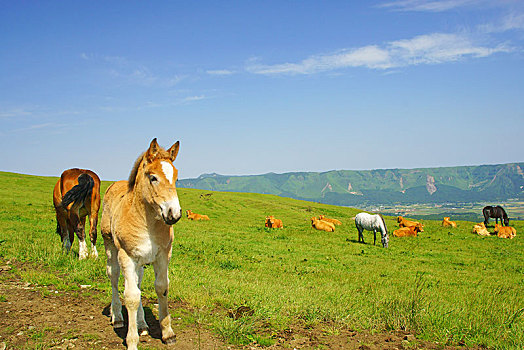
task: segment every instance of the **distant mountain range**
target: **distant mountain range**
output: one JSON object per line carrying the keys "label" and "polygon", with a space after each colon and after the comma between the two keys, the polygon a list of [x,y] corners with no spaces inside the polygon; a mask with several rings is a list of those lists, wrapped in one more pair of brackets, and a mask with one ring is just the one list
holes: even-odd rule
{"label": "distant mountain range", "polygon": [[322,172],[298,172],[279,174],[271,173],[259,175],[239,176],[228,176],[216,174],[204,174],[194,179],[183,179],[178,181],[178,186],[186,188],[195,188],[205,190],[270,194],[336,205],[352,206],[366,204],[425,203],[466,202],[491,201],[514,199],[524,200],[524,163],[511,163],[509,164],[411,169],[386,169],[359,171],[345,170]]}

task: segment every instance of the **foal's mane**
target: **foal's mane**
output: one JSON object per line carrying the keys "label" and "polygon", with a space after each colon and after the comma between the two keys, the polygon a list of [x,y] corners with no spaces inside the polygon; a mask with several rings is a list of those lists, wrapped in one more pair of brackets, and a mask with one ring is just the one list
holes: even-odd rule
{"label": "foal's mane", "polygon": [[[128,180],[128,191],[132,191],[136,183],[136,180],[140,166],[145,159],[147,151],[141,154],[136,160],[130,173]],[[155,154],[154,160],[158,160],[156,159],[171,161],[169,153],[164,149],[158,145],[158,150],[156,156]]]}

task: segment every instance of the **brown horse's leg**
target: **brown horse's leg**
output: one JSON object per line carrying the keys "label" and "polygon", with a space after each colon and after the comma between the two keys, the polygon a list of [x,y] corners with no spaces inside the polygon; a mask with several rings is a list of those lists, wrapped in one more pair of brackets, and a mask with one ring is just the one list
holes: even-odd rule
{"label": "brown horse's leg", "polygon": [[85,241],[85,217],[79,217],[78,213],[74,211],[74,208],[71,208],[70,211],[69,219],[73,230],[70,234],[71,242],[73,242],[74,232],[77,236],[79,241],[79,259],[83,259],[87,258],[88,254],[87,247]]}
{"label": "brown horse's leg", "polygon": [[85,239],[86,235],[85,234],[85,227],[86,217],[84,216],[79,218],[79,221],[76,230],[77,236],[79,240],[79,259],[84,259],[88,257],[88,250],[87,245]]}
{"label": "brown horse's leg", "polygon": [[67,218],[67,214],[68,213],[63,210],[59,209],[56,211],[56,215],[58,226],[58,228],[62,244],[62,247],[65,252],[68,253],[71,247],[71,240],[70,240],[68,231],[69,227]]}
{"label": "brown horse's leg", "polygon": [[97,231],[98,213],[92,213],[89,215],[90,227],[89,233],[92,246],[92,250],[91,253],[92,257],[96,258],[98,257],[98,253],[96,247],[97,235]]}
{"label": "brown horse's leg", "polygon": [[71,247],[74,241],[75,230],[76,224],[73,223],[70,212],[69,214],[68,212],[67,225],[67,230],[68,234],[69,246]]}

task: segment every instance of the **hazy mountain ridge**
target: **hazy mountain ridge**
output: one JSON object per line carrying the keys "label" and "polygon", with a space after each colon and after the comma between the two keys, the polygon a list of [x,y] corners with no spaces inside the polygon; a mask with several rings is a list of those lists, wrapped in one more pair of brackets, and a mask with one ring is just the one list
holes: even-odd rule
{"label": "hazy mountain ridge", "polygon": [[221,191],[262,193],[339,205],[353,205],[365,203],[383,204],[396,203],[431,203],[503,200],[515,198],[524,200],[524,163],[511,163],[507,164],[411,169],[383,169],[359,171],[347,170],[336,170],[325,172],[295,172],[280,174],[271,173],[259,175],[237,176],[228,176],[216,174],[204,174],[195,179],[183,179],[178,181],[178,186],[182,187]]}

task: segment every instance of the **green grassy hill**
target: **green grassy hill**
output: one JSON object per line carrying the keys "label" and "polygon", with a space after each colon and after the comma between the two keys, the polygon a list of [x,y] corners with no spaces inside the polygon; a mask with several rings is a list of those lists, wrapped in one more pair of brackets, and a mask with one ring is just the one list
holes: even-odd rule
{"label": "green grassy hill", "polygon": [[360,171],[339,170],[320,173],[310,172],[277,174],[271,173],[262,175],[244,176],[226,176],[215,174],[206,174],[194,179],[179,180],[179,187],[221,191],[261,193],[338,205],[353,206],[368,204],[468,202],[475,201],[491,201],[513,199],[524,199],[524,163],[510,163],[512,164],[452,167],[411,169],[395,169]]}
{"label": "green grassy hill", "polygon": [[[364,232],[367,244],[357,244],[357,234],[352,218],[360,210],[260,194],[221,192],[213,192],[208,196],[200,196],[208,191],[182,188],[178,190],[182,208],[209,215],[211,221],[193,222],[184,218],[176,224],[170,275],[169,299],[182,302],[195,310],[192,316],[233,343],[273,344],[275,333],[295,324],[320,326],[334,334],[344,326],[359,330],[407,330],[425,339],[453,345],[460,344],[504,349],[523,347],[524,340],[524,222],[514,222],[518,236],[512,240],[478,236],[471,233],[472,222],[459,221],[456,229],[441,228],[439,221],[424,220],[425,232],[414,238],[390,238],[390,249],[372,245],[372,233]],[[38,266],[38,270],[19,271],[25,280],[38,285],[53,285],[58,289],[78,289],[82,283],[107,292],[104,296],[110,302],[110,287],[105,272],[105,259],[77,261],[78,244],[75,238],[72,255],[62,255],[52,204],[52,191],[56,178],[39,177],[0,172],[0,259],[13,259]],[[333,233],[317,231],[310,227],[309,218],[320,214],[336,218],[344,223]],[[227,317],[227,311],[242,305],[250,307],[255,314],[237,320]],[[152,269],[147,268],[143,283],[144,296],[155,298]],[[264,227],[264,217],[270,214],[284,221],[284,229],[268,229]],[[391,231],[397,227],[393,217],[385,217]],[[184,317],[177,308],[171,308],[173,317]],[[103,242],[99,238],[98,250],[103,253]],[[110,184],[104,181],[103,190]]]}

